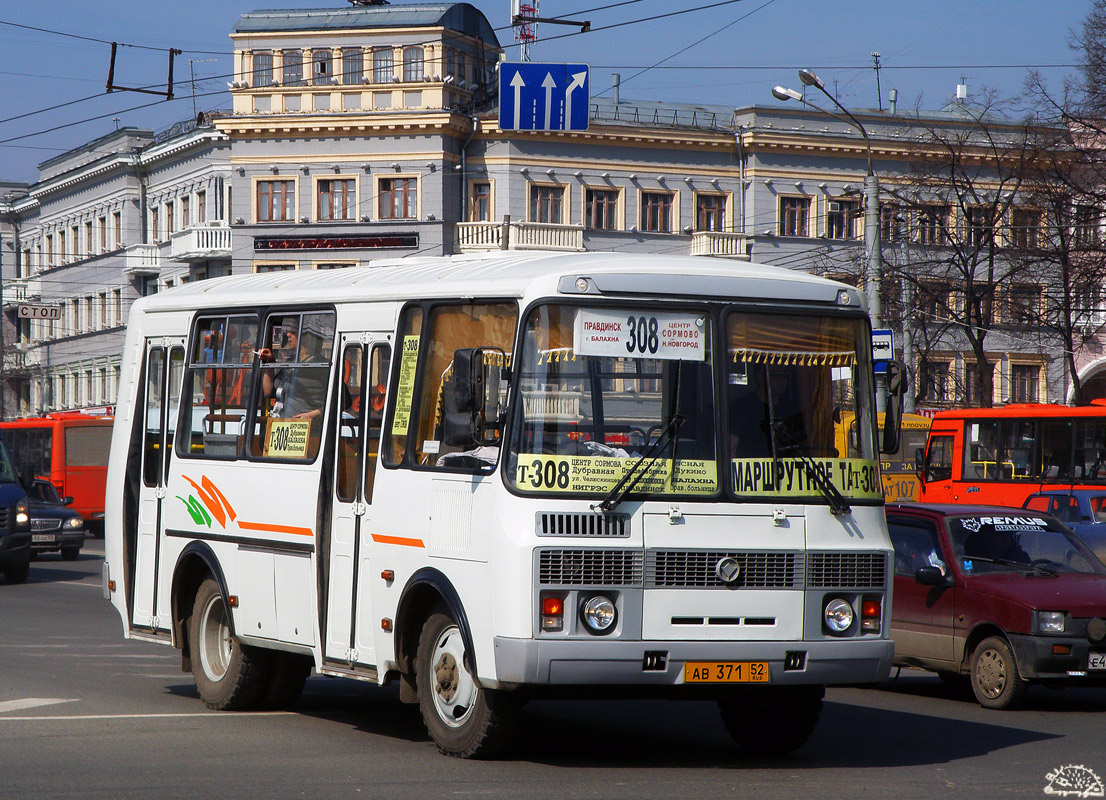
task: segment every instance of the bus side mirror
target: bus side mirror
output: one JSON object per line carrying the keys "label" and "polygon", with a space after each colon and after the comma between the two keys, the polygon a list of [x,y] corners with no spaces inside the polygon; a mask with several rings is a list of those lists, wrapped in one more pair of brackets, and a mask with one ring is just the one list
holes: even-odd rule
{"label": "bus side mirror", "polygon": [[25,465],[20,469],[19,476],[19,482],[23,489],[28,492],[30,491],[34,484],[34,471],[30,465]]}
{"label": "bus side mirror", "polygon": [[502,424],[503,413],[499,400],[506,360],[505,352],[497,348],[465,348],[454,351],[452,376],[450,382],[452,398],[443,417],[443,440],[447,445],[465,447],[498,443],[498,427]]}
{"label": "bus side mirror", "polygon": [[907,390],[908,378],[905,367],[900,361],[890,360],[887,365],[885,380],[887,395],[886,409],[881,447],[881,452],[885,454],[892,454],[898,451],[900,444],[904,396]]}
{"label": "bus side mirror", "polygon": [[915,472],[920,482],[925,483],[925,476],[924,463],[925,457],[923,448],[915,448],[914,457],[914,464]]}

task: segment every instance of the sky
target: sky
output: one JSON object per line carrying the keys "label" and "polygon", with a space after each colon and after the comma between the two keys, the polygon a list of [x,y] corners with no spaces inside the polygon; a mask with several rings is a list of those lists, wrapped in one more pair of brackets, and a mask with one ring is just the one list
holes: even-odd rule
{"label": "sky", "polygon": [[[589,20],[592,30],[581,35],[568,25],[539,24],[529,57],[536,62],[590,64],[592,95],[610,96],[610,73],[620,73],[622,101],[675,101],[727,106],[778,105],[769,92],[776,83],[802,90],[796,71],[812,68],[843,104],[851,108],[887,107],[890,90],[896,89],[900,109],[938,109],[952,98],[958,82],[965,81],[971,99],[991,90],[1004,99],[1021,93],[1029,69],[1037,69],[1057,95],[1066,78],[1077,77],[1078,54],[1068,46],[1092,5],[1092,0],[926,0],[922,2],[879,0],[541,0],[536,16]],[[182,2],[123,0],[5,0],[0,6],[0,180],[34,182],[38,164],[125,125],[161,130],[202,110],[230,108],[227,85],[232,69],[230,32],[241,14],[262,8],[345,8],[344,0],[189,0]],[[169,102],[147,93],[105,91],[112,42],[118,42],[115,84],[139,88],[166,82],[169,47],[184,51],[175,60],[175,99]],[[496,29],[509,60],[519,60],[510,20],[510,0],[472,0]],[[879,52],[878,91],[873,56]]]}

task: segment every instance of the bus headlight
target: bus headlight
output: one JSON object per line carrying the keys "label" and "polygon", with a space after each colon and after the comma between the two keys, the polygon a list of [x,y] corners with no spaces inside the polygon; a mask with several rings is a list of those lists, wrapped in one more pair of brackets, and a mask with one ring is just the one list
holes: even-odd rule
{"label": "bus headlight", "polygon": [[84,521],[79,515],[65,520],[64,524],[64,528],[69,529],[79,529],[83,527]]}
{"label": "bus headlight", "polygon": [[16,505],[15,512],[15,525],[22,528],[29,527],[29,514],[28,505],[26,500],[19,500]]}
{"label": "bus headlight", "polygon": [[617,617],[616,607],[611,599],[603,595],[595,595],[588,599],[581,608],[581,618],[590,632],[600,634],[608,632],[615,624]]}
{"label": "bus headlight", "polygon": [[824,620],[827,627],[831,632],[839,634],[845,632],[852,626],[854,619],[854,612],[850,603],[841,598],[833,598],[827,602],[824,611]]}

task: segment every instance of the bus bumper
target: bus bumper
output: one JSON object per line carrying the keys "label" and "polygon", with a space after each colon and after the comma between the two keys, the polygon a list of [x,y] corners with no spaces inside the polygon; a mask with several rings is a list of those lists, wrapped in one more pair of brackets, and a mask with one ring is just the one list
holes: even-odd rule
{"label": "bus bumper", "polygon": [[674,686],[684,684],[684,665],[688,662],[768,662],[770,684],[788,685],[811,684],[860,684],[880,682],[889,676],[894,648],[893,642],[888,639],[820,641],[763,642],[563,640],[552,641],[495,637],[496,682],[501,686],[523,685],[598,685]]}

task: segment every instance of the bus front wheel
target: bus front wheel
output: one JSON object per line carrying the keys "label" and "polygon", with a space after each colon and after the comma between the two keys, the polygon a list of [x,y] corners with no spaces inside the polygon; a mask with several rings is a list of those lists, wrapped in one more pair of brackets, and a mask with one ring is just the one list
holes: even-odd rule
{"label": "bus front wheel", "polygon": [[263,653],[244,645],[231,633],[229,613],[218,585],[213,579],[207,579],[200,586],[197,592],[189,625],[189,643],[193,676],[201,698],[208,707],[217,710],[243,710],[256,706],[266,686],[267,662]]}
{"label": "bus front wheel", "polygon": [[804,744],[814,731],[822,708],[825,687],[818,685],[752,687],[718,700],[718,706],[723,721],[732,738],[744,749],[758,756],[773,757],[787,754]]}
{"label": "bus front wheel", "polygon": [[426,621],[421,631],[416,658],[416,679],[418,700],[425,727],[442,754],[464,758],[485,758],[498,754],[507,743],[518,707],[511,696],[503,692],[483,688],[478,685],[466,666],[466,646],[459,627],[445,609],[438,608]]}

